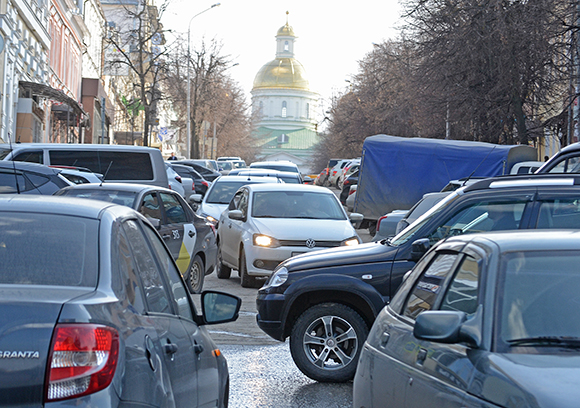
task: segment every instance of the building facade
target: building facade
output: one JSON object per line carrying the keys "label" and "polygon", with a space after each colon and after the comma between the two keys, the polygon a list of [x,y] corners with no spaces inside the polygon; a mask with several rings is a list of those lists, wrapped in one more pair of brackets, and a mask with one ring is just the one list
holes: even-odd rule
{"label": "building facade", "polygon": [[303,173],[311,173],[309,165],[314,146],[318,143],[316,111],[318,106],[319,95],[311,90],[306,76],[306,72],[303,66],[294,56],[295,42],[297,38],[292,27],[287,23],[279,29],[276,36],[276,58],[262,66],[254,79],[253,88],[251,92],[253,116],[256,120],[255,126],[256,130],[254,135],[260,146],[260,160],[289,160],[298,165]]}

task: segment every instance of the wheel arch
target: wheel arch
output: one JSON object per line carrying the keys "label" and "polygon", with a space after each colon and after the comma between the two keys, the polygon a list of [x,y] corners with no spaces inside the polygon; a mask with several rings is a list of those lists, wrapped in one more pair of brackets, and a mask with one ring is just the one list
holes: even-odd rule
{"label": "wheel arch", "polygon": [[[285,294],[291,297],[291,301],[287,303],[283,312],[283,339],[289,336],[296,321],[300,315],[309,308],[322,303],[335,303],[344,305],[353,309],[363,318],[369,330],[381,309],[386,304],[380,294],[370,285],[352,277],[333,274],[329,276],[319,275],[314,279],[304,278],[289,287]],[[324,286],[319,283],[319,278],[323,278]]]}

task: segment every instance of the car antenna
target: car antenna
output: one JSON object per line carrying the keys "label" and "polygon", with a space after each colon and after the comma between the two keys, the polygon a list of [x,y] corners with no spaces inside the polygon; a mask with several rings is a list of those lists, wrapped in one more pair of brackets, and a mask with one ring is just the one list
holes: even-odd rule
{"label": "car antenna", "polygon": [[11,162],[12,160],[13,166],[15,181],[15,183],[17,191],[17,194],[21,194],[19,187],[18,178],[17,176],[15,163],[13,159],[14,153],[12,147],[11,134],[9,131],[8,136],[10,149],[12,153]]}
{"label": "car antenna", "polygon": [[112,160],[109,164],[100,184],[100,187],[102,187],[102,185],[112,165],[113,161]]}
{"label": "car antenna", "polygon": [[498,145],[494,145],[490,151],[488,153],[482,160],[478,165],[464,181],[463,183],[463,187],[466,184],[477,170],[489,156],[493,151],[496,147]]}

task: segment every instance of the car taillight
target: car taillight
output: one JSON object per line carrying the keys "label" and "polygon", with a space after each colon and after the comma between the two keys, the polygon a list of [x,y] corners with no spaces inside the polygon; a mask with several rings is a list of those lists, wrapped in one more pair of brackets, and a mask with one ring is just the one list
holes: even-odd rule
{"label": "car taillight", "polygon": [[208,182],[204,180],[204,181],[201,182],[202,185],[206,187],[209,187],[209,183]]}
{"label": "car taillight", "polygon": [[347,179],[343,181],[343,186],[349,185],[350,183],[351,182]]}
{"label": "car taillight", "polygon": [[176,180],[180,183],[182,183],[182,179],[181,176],[175,176],[175,180]]}
{"label": "car taillight", "polygon": [[348,194],[349,196],[353,194],[358,190],[354,189],[351,189]]}
{"label": "car taillight", "polygon": [[377,222],[376,231],[378,232],[380,229],[380,225],[382,220],[386,219],[388,216],[389,215],[385,215],[381,217],[380,217]]}
{"label": "car taillight", "polygon": [[195,181],[193,181],[192,184],[192,191],[195,191]]}
{"label": "car taillight", "polygon": [[60,324],[55,327],[48,363],[46,402],[74,398],[94,393],[108,387],[114,376],[118,360],[119,348],[119,336],[117,331],[110,327],[92,324]]}

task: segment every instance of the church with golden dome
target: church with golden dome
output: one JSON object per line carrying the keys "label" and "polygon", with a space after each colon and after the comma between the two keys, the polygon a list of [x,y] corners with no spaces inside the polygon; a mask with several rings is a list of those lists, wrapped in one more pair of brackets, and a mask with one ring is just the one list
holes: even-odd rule
{"label": "church with golden dome", "polygon": [[308,167],[313,147],[318,142],[316,113],[318,106],[319,94],[310,90],[309,84],[304,67],[299,61],[294,58],[294,48],[297,37],[288,22],[279,29],[276,35],[276,55],[275,59],[263,65],[255,77],[251,91],[253,115],[256,121],[255,125],[255,136],[260,146],[260,160],[289,160],[297,164],[303,173],[309,173],[313,170]]}

